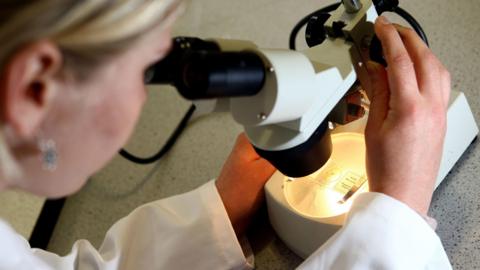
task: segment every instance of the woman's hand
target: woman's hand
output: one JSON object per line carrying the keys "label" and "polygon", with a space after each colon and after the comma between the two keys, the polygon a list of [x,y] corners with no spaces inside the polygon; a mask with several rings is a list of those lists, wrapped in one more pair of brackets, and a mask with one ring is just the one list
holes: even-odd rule
{"label": "woman's hand", "polygon": [[238,137],[235,145],[229,157],[224,165],[220,175],[216,182],[216,185],[225,207],[231,222],[237,235],[242,235],[245,231],[249,223],[252,216],[260,206],[264,199],[264,185],[274,172],[275,168],[267,161],[263,159],[257,154],[245,135],[242,132]]}
{"label": "woman's hand", "polygon": [[440,164],[446,128],[446,113],[448,105],[450,90],[450,74],[413,30],[391,24],[383,17],[379,17],[375,24],[375,31],[382,44],[385,58],[388,64],[388,68],[372,63],[368,63],[371,89],[368,89],[371,101],[370,113],[366,130],[367,162],[367,169],[371,191],[384,193],[405,203],[415,210],[422,214],[426,214],[430,204]]}

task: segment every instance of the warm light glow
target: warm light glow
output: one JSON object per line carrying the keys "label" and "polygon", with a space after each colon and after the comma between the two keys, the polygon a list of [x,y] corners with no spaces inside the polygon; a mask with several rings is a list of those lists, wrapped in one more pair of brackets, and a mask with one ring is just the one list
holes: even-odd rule
{"label": "warm light glow", "polygon": [[308,176],[294,179],[285,177],[284,184],[284,188],[285,196],[290,206],[300,213],[307,216],[318,218],[324,218],[338,216],[347,212],[350,208],[353,200],[360,193],[368,191],[368,182],[366,181],[365,150],[364,135],[357,133],[340,133],[332,135],[332,140],[333,148],[330,160],[320,169],[316,172]]}

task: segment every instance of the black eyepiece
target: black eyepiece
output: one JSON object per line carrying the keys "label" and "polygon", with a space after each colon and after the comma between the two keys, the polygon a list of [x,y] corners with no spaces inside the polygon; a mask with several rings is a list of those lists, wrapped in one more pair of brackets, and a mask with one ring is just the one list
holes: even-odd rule
{"label": "black eyepiece", "polygon": [[263,88],[266,74],[264,62],[260,56],[253,52],[246,51],[240,52],[221,52],[217,44],[213,42],[204,41],[196,38],[183,38],[174,38],[173,49],[165,59],[154,65],[146,72],[146,83],[151,84],[169,84],[173,85],[177,88],[181,95],[188,99],[203,99],[225,97],[251,96],[256,94]]}

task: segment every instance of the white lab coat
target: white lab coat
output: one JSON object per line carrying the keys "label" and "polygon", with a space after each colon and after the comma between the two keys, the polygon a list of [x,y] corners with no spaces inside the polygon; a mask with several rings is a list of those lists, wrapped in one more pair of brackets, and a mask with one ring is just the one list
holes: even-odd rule
{"label": "white lab coat", "polygon": [[[109,230],[101,247],[97,250],[86,240],[77,241],[68,255],[64,257],[38,249],[31,249],[27,241],[14,231],[7,223],[0,221],[0,269],[16,270],[49,269],[180,269],[210,270],[221,269],[252,269],[251,252],[238,242],[213,180],[197,189],[188,193],[157,201],[141,206],[126,217],[120,220]],[[419,215],[405,205],[387,196],[375,193],[368,193],[357,197],[344,228],[300,266],[301,270],[325,269],[451,269],[450,265],[439,239],[435,233]]]}

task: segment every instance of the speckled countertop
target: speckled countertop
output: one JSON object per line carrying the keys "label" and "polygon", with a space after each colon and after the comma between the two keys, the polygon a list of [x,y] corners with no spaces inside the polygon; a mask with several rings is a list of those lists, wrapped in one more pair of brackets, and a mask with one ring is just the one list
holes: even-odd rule
{"label": "speckled countertop", "polygon": [[[190,190],[211,179],[216,177],[241,128],[226,114],[217,114],[200,119],[190,124],[185,133],[167,156],[156,165],[143,167],[131,164],[118,157],[106,168],[96,175],[82,191],[68,199],[48,249],[63,254],[67,253],[76,239],[88,239],[96,246],[100,245],[106,231],[114,222],[141,204],[154,200]],[[174,31],[176,35],[191,35],[203,37],[218,37],[254,40],[260,47],[286,48],[290,29],[300,17],[332,2],[319,0],[245,0],[241,1],[227,0],[193,0]],[[402,0],[401,5],[419,19],[429,36],[434,51],[451,71],[454,89],[465,92],[476,117],[480,121],[480,66],[479,62],[480,54],[480,2],[468,0]],[[431,214],[439,221],[438,232],[455,269],[480,269],[480,183],[480,147],[477,142],[471,146],[435,194]],[[135,134],[129,144],[128,149],[140,155],[146,155],[155,151],[161,146],[190,105],[183,100],[170,88],[151,88],[149,100]],[[257,225],[250,235],[256,255],[257,269],[293,269],[302,261],[287,249],[273,233],[263,215],[256,221]]]}

